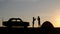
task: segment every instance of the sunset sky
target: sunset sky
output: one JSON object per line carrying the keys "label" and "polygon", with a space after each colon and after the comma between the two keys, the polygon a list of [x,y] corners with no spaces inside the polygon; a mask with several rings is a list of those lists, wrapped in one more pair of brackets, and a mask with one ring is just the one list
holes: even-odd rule
{"label": "sunset sky", "polygon": [[[32,25],[32,17],[36,17],[37,19],[37,16],[40,16],[41,20],[41,24],[45,21],[50,21],[54,26],[55,27],[60,27],[60,0],[0,0],[0,25],[2,25],[2,21],[1,23],[3,17],[4,20],[8,20],[10,18],[14,17],[18,17],[22,19],[24,21],[26,21],[30,22],[31,27]],[[35,26],[37,26],[37,20],[35,23]]]}

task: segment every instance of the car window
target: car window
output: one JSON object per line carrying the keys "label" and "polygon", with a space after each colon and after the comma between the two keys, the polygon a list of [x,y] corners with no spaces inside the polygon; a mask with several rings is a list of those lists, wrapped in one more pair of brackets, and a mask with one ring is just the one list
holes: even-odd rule
{"label": "car window", "polygon": [[12,20],[14,22],[17,20]]}
{"label": "car window", "polygon": [[17,22],[20,22],[20,20],[17,20]]}

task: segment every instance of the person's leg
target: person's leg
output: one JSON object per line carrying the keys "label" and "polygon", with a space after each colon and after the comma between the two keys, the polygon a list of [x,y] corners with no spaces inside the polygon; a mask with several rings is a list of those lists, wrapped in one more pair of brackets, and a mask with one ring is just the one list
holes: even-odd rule
{"label": "person's leg", "polygon": [[32,25],[34,28],[34,21]]}
{"label": "person's leg", "polygon": [[38,23],[39,27],[40,25],[40,20]]}

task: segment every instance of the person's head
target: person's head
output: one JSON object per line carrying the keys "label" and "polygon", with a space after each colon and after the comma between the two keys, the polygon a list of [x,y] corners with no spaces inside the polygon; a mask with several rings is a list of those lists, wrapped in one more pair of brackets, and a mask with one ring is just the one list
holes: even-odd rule
{"label": "person's head", "polygon": [[39,15],[38,18],[40,18]]}
{"label": "person's head", "polygon": [[39,16],[38,15],[38,17],[39,17]]}
{"label": "person's head", "polygon": [[34,20],[34,17],[33,18]]}

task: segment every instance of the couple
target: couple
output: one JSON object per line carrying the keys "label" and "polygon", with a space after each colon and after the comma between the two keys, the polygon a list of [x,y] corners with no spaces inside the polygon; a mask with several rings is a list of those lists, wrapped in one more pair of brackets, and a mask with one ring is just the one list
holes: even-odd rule
{"label": "couple", "polygon": [[[40,19],[39,15],[37,19],[38,21],[38,25],[40,26]],[[32,21],[33,25],[32,25],[34,28],[34,23],[36,20],[36,18],[33,17],[33,23]]]}

